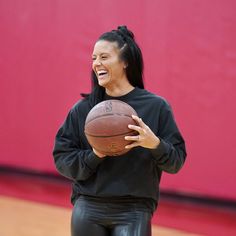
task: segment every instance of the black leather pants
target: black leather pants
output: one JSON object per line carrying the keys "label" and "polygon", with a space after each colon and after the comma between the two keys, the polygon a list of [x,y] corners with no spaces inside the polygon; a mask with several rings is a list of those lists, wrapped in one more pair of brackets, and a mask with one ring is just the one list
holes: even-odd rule
{"label": "black leather pants", "polygon": [[74,236],[151,236],[151,220],[152,214],[147,211],[140,209],[137,203],[120,203],[108,202],[108,203],[89,200],[81,196],[76,202],[72,213],[71,228],[71,235]]}

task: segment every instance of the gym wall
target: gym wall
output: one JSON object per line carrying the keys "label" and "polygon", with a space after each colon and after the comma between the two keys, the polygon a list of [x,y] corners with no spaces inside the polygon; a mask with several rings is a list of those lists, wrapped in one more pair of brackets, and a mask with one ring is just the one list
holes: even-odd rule
{"label": "gym wall", "polygon": [[101,0],[97,1],[65,0],[23,0],[0,0],[0,98],[1,104],[0,127],[0,165],[44,173],[57,173],[54,166],[52,154],[55,134],[69,110],[80,97],[80,92],[90,92],[91,55],[94,43],[101,33],[114,29],[119,25],[126,24],[135,34],[143,53],[145,64],[145,83],[147,89],[166,98],[172,106],[177,123],[186,140],[188,155],[184,168],[176,175],[164,174],[161,187],[165,190],[189,194],[236,200],[235,178],[236,152],[235,137],[236,125],[235,96],[236,58],[236,13],[236,1],[232,0],[225,1],[221,0],[210,1],[182,0],[129,0]]}

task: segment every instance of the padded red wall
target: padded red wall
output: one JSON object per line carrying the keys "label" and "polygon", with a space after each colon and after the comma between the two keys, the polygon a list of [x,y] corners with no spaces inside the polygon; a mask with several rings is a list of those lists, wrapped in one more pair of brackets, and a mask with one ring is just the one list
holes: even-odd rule
{"label": "padded red wall", "polygon": [[55,133],[65,117],[69,109],[80,97],[80,92],[88,92],[90,88],[91,55],[94,42],[101,33],[112,29],[121,24],[127,24],[135,33],[144,55],[145,65],[145,82],[148,89],[166,98],[172,105],[177,122],[186,140],[188,155],[187,163],[178,175],[164,175],[162,185],[163,189],[236,200],[235,173],[236,160],[235,129],[236,113],[235,109],[236,53],[236,16],[235,12],[236,4],[235,0],[215,0],[214,4],[209,0],[202,1],[196,0],[161,0],[157,1],[145,0],[102,0],[98,1],[64,0],[49,0],[45,1],[35,0],[0,0],[0,98],[1,104],[0,127],[0,165],[4,165],[44,172],[55,172],[52,155],[52,150]]}

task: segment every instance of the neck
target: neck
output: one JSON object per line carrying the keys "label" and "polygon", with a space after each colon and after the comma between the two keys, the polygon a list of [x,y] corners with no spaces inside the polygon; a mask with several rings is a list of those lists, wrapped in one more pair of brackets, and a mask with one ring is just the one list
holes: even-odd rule
{"label": "neck", "polygon": [[124,84],[121,86],[120,87],[106,88],[106,94],[113,97],[117,97],[125,95],[132,91],[134,88],[133,86],[128,83],[129,84]]}

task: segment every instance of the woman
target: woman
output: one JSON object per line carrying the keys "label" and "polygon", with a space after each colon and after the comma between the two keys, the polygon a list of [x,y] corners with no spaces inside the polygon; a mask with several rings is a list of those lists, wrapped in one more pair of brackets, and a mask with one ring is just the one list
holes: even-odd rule
{"label": "woman", "polygon": [[[179,172],[184,163],[186,154],[184,141],[175,123],[170,106],[164,99],[145,90],[143,83],[143,62],[141,50],[135,41],[133,33],[125,26],[121,26],[114,30],[103,34],[95,44],[92,56],[93,63],[92,68],[93,90],[89,95],[83,94],[84,98],[74,105],[57,134],[53,154],[57,170],[64,176],[73,180],[73,190],[71,199],[74,206],[71,223],[71,236],[151,236],[151,217],[157,206],[159,197],[159,187],[162,171],[173,173]],[[84,125],[87,114],[93,106],[102,101],[110,99],[119,99],[131,105],[136,111],[139,116],[132,116],[138,125],[130,125],[129,129],[138,131],[138,136],[127,136],[124,138],[133,142],[125,147],[130,150],[126,154],[116,157],[105,156],[94,149],[89,145],[84,133]]]}

